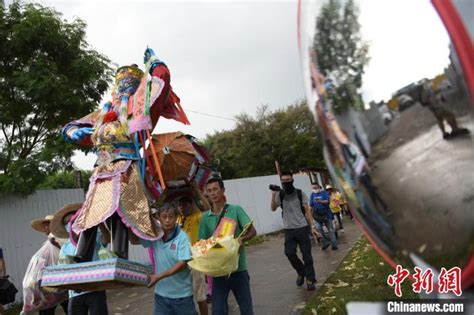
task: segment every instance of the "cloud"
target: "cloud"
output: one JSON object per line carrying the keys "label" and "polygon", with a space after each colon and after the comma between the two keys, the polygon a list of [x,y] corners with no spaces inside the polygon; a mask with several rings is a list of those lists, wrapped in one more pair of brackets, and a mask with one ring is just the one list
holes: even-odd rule
{"label": "cloud", "polygon": [[363,38],[369,42],[371,59],[363,78],[364,84],[363,88],[364,98],[366,102],[373,100],[378,101],[383,100],[388,101],[394,91],[423,78],[431,78],[443,72],[449,63],[449,38],[439,17],[431,4],[428,0],[409,1],[405,0],[391,1],[381,1],[359,0],[361,30]]}

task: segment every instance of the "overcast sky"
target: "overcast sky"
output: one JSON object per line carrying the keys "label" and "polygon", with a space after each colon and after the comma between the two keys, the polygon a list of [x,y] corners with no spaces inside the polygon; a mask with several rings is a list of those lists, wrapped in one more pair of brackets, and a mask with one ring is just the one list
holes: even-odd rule
{"label": "overcast sky", "polygon": [[[155,133],[180,130],[200,138],[217,130],[232,129],[235,121],[199,114],[195,112],[231,118],[240,113],[254,115],[258,106],[268,104],[271,109],[279,109],[304,98],[303,82],[297,44],[297,1],[175,1],[171,2],[157,1],[47,1],[41,0],[41,4],[53,7],[69,20],[77,16],[87,22],[87,40],[91,46],[119,65],[134,63],[142,65],[143,52],[148,44],[170,68],[173,88],[180,97],[191,124],[187,126],[163,119],[159,123]],[[382,1],[360,0],[362,35],[371,45],[371,61],[364,79],[365,84],[363,93],[365,101],[387,99],[393,91],[425,76],[433,76],[441,72],[448,62],[447,55],[448,40],[429,0],[388,0]],[[78,154],[73,160],[79,168],[92,168],[95,156]]]}

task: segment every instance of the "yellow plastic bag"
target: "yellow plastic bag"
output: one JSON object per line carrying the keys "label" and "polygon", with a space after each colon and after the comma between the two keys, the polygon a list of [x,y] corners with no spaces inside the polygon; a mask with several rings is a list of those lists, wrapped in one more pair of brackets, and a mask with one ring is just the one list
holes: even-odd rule
{"label": "yellow plastic bag", "polygon": [[218,238],[213,246],[205,252],[202,252],[200,247],[196,246],[192,246],[191,249],[193,259],[187,263],[190,267],[207,275],[215,277],[226,276],[237,270],[239,259],[239,249],[240,245],[237,239],[230,236],[222,238]]}
{"label": "yellow plastic bag", "polygon": [[237,238],[244,235],[253,223],[251,220],[243,229],[239,236],[236,238],[229,236],[218,238],[211,237],[208,241],[212,239],[216,242],[210,248],[202,249],[204,247],[195,245],[191,247],[191,249],[193,260],[189,261],[188,265],[192,268],[205,274],[214,277],[227,276],[238,269],[239,257],[239,251],[240,245]]}

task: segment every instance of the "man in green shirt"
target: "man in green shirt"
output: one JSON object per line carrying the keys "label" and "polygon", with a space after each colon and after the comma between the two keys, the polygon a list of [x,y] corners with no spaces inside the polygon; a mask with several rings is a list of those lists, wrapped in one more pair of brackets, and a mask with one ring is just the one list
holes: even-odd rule
{"label": "man in green shirt", "polygon": [[[207,192],[212,203],[212,209],[203,213],[201,219],[199,229],[199,239],[207,239],[214,235],[218,237],[232,235],[237,238],[240,234],[238,240],[241,246],[238,269],[229,276],[219,277],[213,277],[212,310],[212,315],[217,315],[228,314],[228,305],[227,300],[229,292],[232,291],[238,303],[241,314],[248,315],[253,314],[253,310],[248,271],[244,245],[244,242],[252,238],[256,235],[256,231],[252,224],[250,219],[244,210],[240,206],[236,205],[227,204],[224,196],[225,190],[224,184],[222,180],[218,178],[211,178],[206,185]],[[244,235],[240,235],[247,224],[251,224]]]}

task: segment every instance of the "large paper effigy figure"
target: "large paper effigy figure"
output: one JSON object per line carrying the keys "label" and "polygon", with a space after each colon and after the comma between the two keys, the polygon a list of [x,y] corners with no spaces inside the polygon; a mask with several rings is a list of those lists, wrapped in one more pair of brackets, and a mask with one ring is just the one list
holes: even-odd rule
{"label": "large paper effigy figure", "polygon": [[[181,107],[179,98],[173,91],[170,84],[170,73],[166,65],[157,58],[152,49],[146,49],[145,54],[146,73],[144,73],[135,65],[121,67],[116,71],[115,86],[112,94],[113,100],[107,103],[100,109],[82,118],[69,123],[62,130],[64,138],[84,146],[93,146],[98,156],[93,173],[90,179],[90,185],[84,204],[72,220],[71,233],[72,239],[77,240],[77,250],[74,259],[77,263],[91,261],[98,225],[106,224],[112,235],[112,251],[120,258],[128,259],[128,231],[146,240],[155,240],[160,237],[161,230],[150,216],[149,199],[144,184],[147,172],[154,171],[165,188],[157,158],[140,157],[140,150],[145,147],[145,139],[151,139],[150,134],[160,117],[176,120],[185,124],[189,124],[187,117]],[[154,161],[156,168],[151,167]]]}

